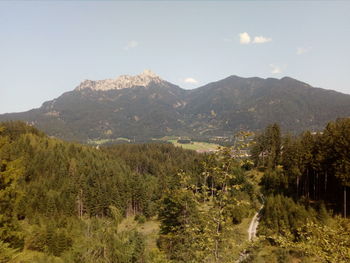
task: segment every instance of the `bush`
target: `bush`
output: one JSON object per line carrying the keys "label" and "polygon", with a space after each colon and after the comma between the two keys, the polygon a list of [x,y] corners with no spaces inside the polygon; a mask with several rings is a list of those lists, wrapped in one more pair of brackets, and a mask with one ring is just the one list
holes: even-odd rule
{"label": "bush", "polygon": [[184,144],[190,144],[191,142],[191,140],[187,139],[181,139],[177,140],[177,143]]}
{"label": "bush", "polygon": [[135,216],[135,220],[140,224],[142,224],[146,222],[146,218],[143,214],[139,214]]}
{"label": "bush", "polygon": [[246,218],[249,214],[249,209],[248,207],[244,205],[239,205],[241,206],[235,206],[231,211],[232,223],[235,224],[240,224],[244,218]]}

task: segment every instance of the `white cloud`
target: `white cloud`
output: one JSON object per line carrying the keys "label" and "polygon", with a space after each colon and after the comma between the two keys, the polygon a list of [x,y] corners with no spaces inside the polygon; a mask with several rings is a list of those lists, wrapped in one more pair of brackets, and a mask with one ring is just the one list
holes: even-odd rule
{"label": "white cloud", "polygon": [[131,42],[130,40],[124,48],[126,50],[132,49],[137,47],[139,44],[137,41],[133,40],[131,40]]}
{"label": "white cloud", "polygon": [[269,42],[273,41],[272,40],[272,38],[261,36],[255,36],[252,41],[250,35],[246,32],[244,32],[239,34],[240,42],[242,44],[251,44],[249,43],[257,44],[261,44]]}
{"label": "white cloud", "polygon": [[255,36],[253,42],[254,43],[259,44],[268,43],[266,42],[271,42],[272,40],[272,38],[270,38],[262,36]]}
{"label": "white cloud", "polygon": [[188,77],[184,79],[183,82],[191,84],[196,84],[199,82],[195,79],[190,77]]}
{"label": "white cloud", "polygon": [[282,73],[282,68],[279,66],[272,64],[269,65],[271,69],[270,73],[271,72],[273,74],[278,74]]}
{"label": "white cloud", "polygon": [[251,40],[251,39],[248,33],[246,32],[241,33],[239,35],[241,45],[242,44],[249,44]]}
{"label": "white cloud", "polygon": [[297,49],[296,54],[299,55],[301,55],[307,53],[309,50],[309,48],[306,48],[300,47],[298,48]]}

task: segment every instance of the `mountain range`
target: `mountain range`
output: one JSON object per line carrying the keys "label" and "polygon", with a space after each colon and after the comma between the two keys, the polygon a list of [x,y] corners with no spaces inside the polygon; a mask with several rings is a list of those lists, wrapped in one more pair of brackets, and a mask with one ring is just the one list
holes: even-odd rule
{"label": "mountain range", "polygon": [[331,90],[316,88],[298,80],[289,77],[264,79],[259,77],[246,78],[231,76],[192,90],[186,90],[161,78],[149,70],[145,70],[140,75],[134,76],[123,75],[115,79],[100,80],[96,81],[86,80],[73,90],[65,93],[53,100],[44,102],[41,107],[20,113],[10,113],[0,115],[0,121],[13,120],[22,120],[37,127],[50,135],[68,140],[88,141],[88,140],[124,138],[142,140],[149,140],[169,135],[186,136],[197,139],[204,139],[216,136],[226,137],[241,129],[257,131],[274,122],[279,123],[285,132],[297,133],[306,129],[315,130],[321,130],[327,122],[337,118],[350,116],[350,95],[344,94]]}

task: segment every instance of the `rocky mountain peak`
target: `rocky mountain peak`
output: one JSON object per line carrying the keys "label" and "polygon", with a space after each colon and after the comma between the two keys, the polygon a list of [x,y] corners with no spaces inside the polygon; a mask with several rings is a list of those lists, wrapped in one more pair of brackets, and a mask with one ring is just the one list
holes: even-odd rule
{"label": "rocky mountain peak", "polygon": [[146,69],[140,74],[138,75],[140,76],[154,78],[159,78],[159,76],[157,75],[152,71],[148,69]]}
{"label": "rocky mountain peak", "polygon": [[75,90],[82,90],[87,89],[104,91],[111,90],[116,90],[135,87],[140,86],[146,87],[152,82],[157,83],[164,82],[160,77],[150,70],[146,69],[140,74],[135,76],[125,75],[120,76],[115,79],[97,80],[98,81],[87,80],[83,81]]}

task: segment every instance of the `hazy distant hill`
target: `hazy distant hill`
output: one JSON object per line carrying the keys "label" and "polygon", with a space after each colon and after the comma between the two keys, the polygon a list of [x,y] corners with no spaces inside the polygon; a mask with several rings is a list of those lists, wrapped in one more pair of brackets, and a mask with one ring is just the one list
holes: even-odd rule
{"label": "hazy distant hill", "polygon": [[231,76],[225,79],[211,83],[191,91],[189,96],[188,105],[186,109],[189,119],[200,115],[206,124],[211,122],[213,126],[220,130],[227,131],[231,131],[239,128],[243,128],[255,130],[260,129],[273,122],[278,122],[286,130],[295,132],[307,129],[319,129],[323,127],[327,121],[340,117],[350,116],[350,95],[346,95],[338,92],[318,88],[314,88],[307,84],[291,78],[287,77],[281,79],[267,78],[269,79],[256,78],[243,78],[235,76]]}
{"label": "hazy distant hill", "polygon": [[93,81],[87,80],[81,83],[75,90],[65,93],[56,99],[46,102],[38,109],[34,109],[27,112],[0,115],[0,121],[9,120],[23,120],[33,124],[50,135],[70,140],[79,140],[83,141],[89,139],[127,137],[125,138],[149,139],[166,135],[185,135],[194,137],[219,136],[231,134],[236,130],[241,128],[253,130],[258,130],[273,122],[278,122],[286,131],[297,132],[306,129],[320,130],[328,121],[338,118],[350,116],[350,95],[343,94],[335,91],[314,88],[307,84],[291,78],[286,77],[281,79],[244,78],[233,76],[206,85],[193,90],[185,90],[162,79],[150,71],[146,71],[136,76],[121,76],[116,79]]}

